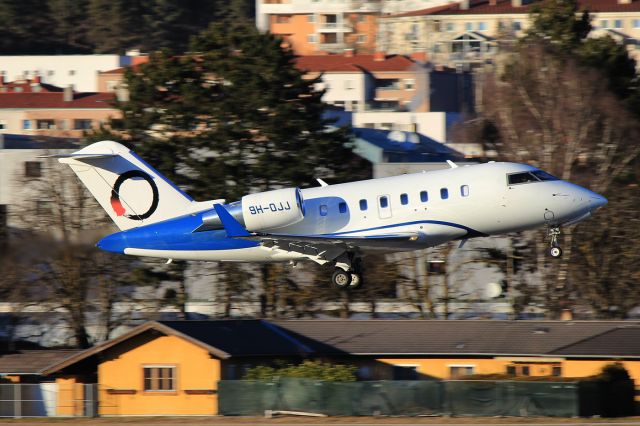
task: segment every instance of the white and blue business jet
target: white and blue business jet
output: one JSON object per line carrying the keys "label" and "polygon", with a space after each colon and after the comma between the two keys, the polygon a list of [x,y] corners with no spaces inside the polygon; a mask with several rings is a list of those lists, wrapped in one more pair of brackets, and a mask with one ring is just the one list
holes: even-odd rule
{"label": "white and blue business jet", "polygon": [[126,147],[116,142],[102,140],[58,160],[69,165],[109,215],[121,231],[103,238],[97,245],[103,250],[131,255],[186,260],[244,262],[295,262],[306,260],[336,266],[331,281],[340,288],[354,288],[361,284],[361,256],[373,251],[385,253],[423,249],[451,241],[521,231],[545,226],[549,228],[551,257],[561,257],[562,251],[557,243],[560,227],[589,218],[593,211],[607,203],[605,198],[580,186],[561,180],[537,168],[522,164],[497,162],[460,167],[452,163],[449,169],[332,185],[319,180],[320,186],[306,189],[289,188],[245,195],[241,200],[228,203],[223,200],[195,201]]}

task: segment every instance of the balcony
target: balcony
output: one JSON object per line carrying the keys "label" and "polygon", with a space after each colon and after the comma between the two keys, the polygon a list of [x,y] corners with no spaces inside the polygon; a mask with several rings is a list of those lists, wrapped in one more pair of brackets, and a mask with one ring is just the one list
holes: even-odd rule
{"label": "balcony", "polygon": [[319,23],[317,31],[321,33],[341,33],[339,32],[345,33],[353,31],[353,27],[346,23],[326,22]]}
{"label": "balcony", "polygon": [[324,43],[319,43],[318,45],[318,49],[324,51],[340,53],[345,52],[343,51],[349,47],[347,43],[341,42],[337,42],[329,43],[331,42],[326,42]]}

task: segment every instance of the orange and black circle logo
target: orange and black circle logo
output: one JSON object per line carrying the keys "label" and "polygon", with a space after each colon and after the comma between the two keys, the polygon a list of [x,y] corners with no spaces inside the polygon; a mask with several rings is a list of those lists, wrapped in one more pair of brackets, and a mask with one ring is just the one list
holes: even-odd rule
{"label": "orange and black circle logo", "polygon": [[[159,201],[159,193],[156,185],[150,175],[140,170],[131,170],[120,175],[114,184],[111,194],[110,202],[113,209],[117,216],[122,216],[134,220],[143,220],[149,218],[157,209]],[[150,206],[146,212],[139,214],[128,214],[120,199],[120,189],[123,183],[129,179],[143,179],[148,183],[152,192],[152,201]]]}

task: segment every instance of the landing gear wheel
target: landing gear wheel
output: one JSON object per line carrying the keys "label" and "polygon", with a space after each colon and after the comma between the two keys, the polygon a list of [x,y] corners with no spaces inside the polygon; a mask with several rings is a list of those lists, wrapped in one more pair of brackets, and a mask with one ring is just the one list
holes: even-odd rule
{"label": "landing gear wheel", "polygon": [[351,273],[351,281],[349,285],[349,290],[359,288],[362,284],[362,278],[360,274],[358,273]]}
{"label": "landing gear wheel", "polygon": [[336,269],[332,276],[332,282],[336,288],[341,289],[345,289],[349,287],[351,283],[352,279],[352,274],[341,269]]}
{"label": "landing gear wheel", "polygon": [[560,228],[556,226],[549,228],[548,235],[550,239],[550,247],[549,252],[550,256],[557,259],[561,257],[563,252],[559,246],[558,239],[561,233]]}

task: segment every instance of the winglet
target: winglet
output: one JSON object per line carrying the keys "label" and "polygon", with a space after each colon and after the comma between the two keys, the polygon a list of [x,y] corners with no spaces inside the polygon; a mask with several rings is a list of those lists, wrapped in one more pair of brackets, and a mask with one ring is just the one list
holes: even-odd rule
{"label": "winglet", "polygon": [[246,237],[251,235],[234,217],[230,215],[226,209],[220,204],[214,204],[214,208],[226,232],[228,237],[232,238],[237,237]]}

